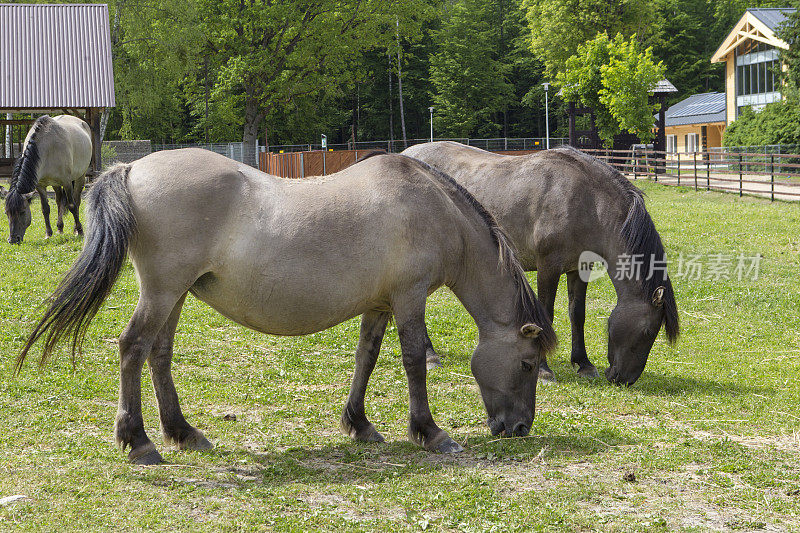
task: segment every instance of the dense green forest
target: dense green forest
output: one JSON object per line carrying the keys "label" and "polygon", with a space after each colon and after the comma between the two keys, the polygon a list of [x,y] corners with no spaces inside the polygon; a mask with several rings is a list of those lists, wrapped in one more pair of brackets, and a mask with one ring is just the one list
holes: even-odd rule
{"label": "dense green forest", "polygon": [[[428,137],[429,133],[429,106],[434,106],[435,135],[456,137],[545,136],[543,81],[553,82],[580,45],[603,32],[634,38],[666,66],[666,76],[679,90],[670,103],[695,93],[723,90],[722,64],[711,64],[708,59],[747,7],[780,6],[788,2],[729,0],[114,0],[109,3],[117,105],[107,118],[106,139],[150,139],[161,142],[193,142],[267,139],[271,145],[316,142],[324,132],[331,142]],[[551,133],[565,134],[564,105],[551,89]]]}

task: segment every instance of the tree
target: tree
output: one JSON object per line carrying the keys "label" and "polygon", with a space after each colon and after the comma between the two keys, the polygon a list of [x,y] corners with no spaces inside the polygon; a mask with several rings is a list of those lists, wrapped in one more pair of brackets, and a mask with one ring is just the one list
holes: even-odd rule
{"label": "tree", "polygon": [[614,136],[624,131],[636,134],[643,141],[653,138],[654,112],[658,111],[658,105],[649,104],[649,95],[656,83],[663,78],[665,68],[662,62],[654,62],[651,47],[641,52],[634,37],[626,41],[620,33],[613,40],[604,33],[578,47],[578,53],[567,60],[565,72],[558,75],[558,81],[562,88],[564,100],[593,108],[600,136],[606,145],[611,145]]}
{"label": "tree", "polygon": [[505,134],[507,127],[507,113],[514,101],[514,86],[509,80],[515,58],[511,54],[514,37],[523,29],[519,20],[520,4],[518,0],[507,0],[499,2],[484,0],[458,0],[451,5],[443,20],[441,29],[433,34],[438,50],[431,58],[431,80],[435,88],[434,103],[443,133],[456,136]]}
{"label": "tree", "polygon": [[766,105],[761,111],[756,112],[749,108],[745,108],[737,119],[727,127],[724,133],[723,142],[724,146],[745,146],[779,144],[800,144],[800,106],[796,92],[784,100]]}
{"label": "tree", "polygon": [[564,71],[567,59],[575,54],[579,45],[592,39],[602,31],[612,35],[620,33],[626,38],[633,35],[646,36],[653,21],[653,3],[649,0],[525,0],[528,21],[531,31],[531,48],[535,56],[543,62],[550,77],[555,78],[556,74]]}
{"label": "tree", "polygon": [[784,79],[793,89],[800,90],[800,1],[794,0],[792,5],[798,10],[789,14],[782,27],[777,31],[777,36],[789,45],[789,50],[781,50],[781,58],[786,68],[784,72]]}
{"label": "tree", "polygon": [[414,12],[424,12],[424,6],[418,6],[416,0],[397,0],[390,2],[375,0],[319,0],[315,2],[288,0],[277,2],[265,0],[199,0],[202,26],[217,54],[224,58],[213,93],[215,98],[229,99],[240,109],[244,143],[253,145],[266,118],[280,108],[306,96],[321,94],[338,83],[337,79],[364,51],[387,44],[395,35],[395,20],[402,23],[401,32],[414,26]]}
{"label": "tree", "polygon": [[666,66],[666,76],[679,91],[670,95],[668,105],[695,94],[714,91],[724,91],[724,63],[710,63],[711,56],[732,27],[726,27],[722,36],[711,30],[716,27],[715,6],[711,0],[655,0],[655,17],[652,32],[646,42],[652,47],[654,56],[662,60]]}

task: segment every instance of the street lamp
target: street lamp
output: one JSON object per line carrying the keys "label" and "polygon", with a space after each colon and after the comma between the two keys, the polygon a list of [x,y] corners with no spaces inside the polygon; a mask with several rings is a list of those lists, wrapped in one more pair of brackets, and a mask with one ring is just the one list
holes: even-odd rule
{"label": "street lamp", "polygon": [[433,113],[434,107],[430,105],[429,109],[430,115],[430,142],[433,142],[434,137],[433,136]]}
{"label": "street lamp", "polygon": [[546,121],[546,149],[550,149],[549,138],[549,117],[548,100],[548,96],[549,84],[550,83],[546,82],[542,84],[544,86],[545,96]]}

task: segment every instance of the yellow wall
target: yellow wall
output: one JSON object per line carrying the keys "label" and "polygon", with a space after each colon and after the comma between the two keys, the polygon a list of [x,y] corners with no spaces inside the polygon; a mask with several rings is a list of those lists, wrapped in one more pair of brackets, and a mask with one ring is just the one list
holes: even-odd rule
{"label": "yellow wall", "polygon": [[699,146],[698,151],[707,151],[708,148],[720,147],[722,144],[722,134],[726,124],[720,123],[686,125],[682,126],[668,126],[665,131],[666,135],[676,135],[677,151],[682,153],[686,151],[685,135],[695,132],[698,136],[698,142],[702,144],[702,126],[707,125],[707,138],[708,146]]}

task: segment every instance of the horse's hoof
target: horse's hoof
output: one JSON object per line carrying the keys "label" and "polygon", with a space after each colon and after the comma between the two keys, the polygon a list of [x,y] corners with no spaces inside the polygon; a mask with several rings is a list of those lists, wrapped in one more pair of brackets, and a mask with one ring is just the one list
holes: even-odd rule
{"label": "horse's hoof", "polygon": [[129,460],[132,464],[141,465],[157,465],[163,463],[163,459],[156,449],[154,444],[152,442],[135,449],[131,450],[128,455]]}
{"label": "horse's hoof", "polygon": [[373,424],[369,424],[369,426],[359,431],[355,430],[350,424],[343,420],[342,423],[342,432],[348,435],[356,441],[368,443],[381,443],[386,442],[384,438],[376,429]]}
{"label": "horse's hoof", "polygon": [[449,454],[453,454],[463,452],[464,448],[459,444],[449,437],[448,437],[437,446],[434,451],[438,453]]}
{"label": "horse's hoof", "polygon": [[554,373],[550,370],[544,371],[540,369],[538,377],[538,382],[547,384],[554,383],[557,381]]}
{"label": "horse's hoof", "polygon": [[583,366],[579,368],[577,374],[581,377],[589,379],[597,378],[599,377],[599,373],[596,367],[592,364],[588,364]]}
{"label": "horse's hoof", "polygon": [[428,348],[426,352],[426,367],[428,371],[433,370],[442,366],[440,357],[432,348]]}
{"label": "horse's hoof", "polygon": [[214,445],[205,437],[202,431],[195,429],[192,434],[182,441],[178,443],[178,447],[180,450],[207,451],[213,449]]}

